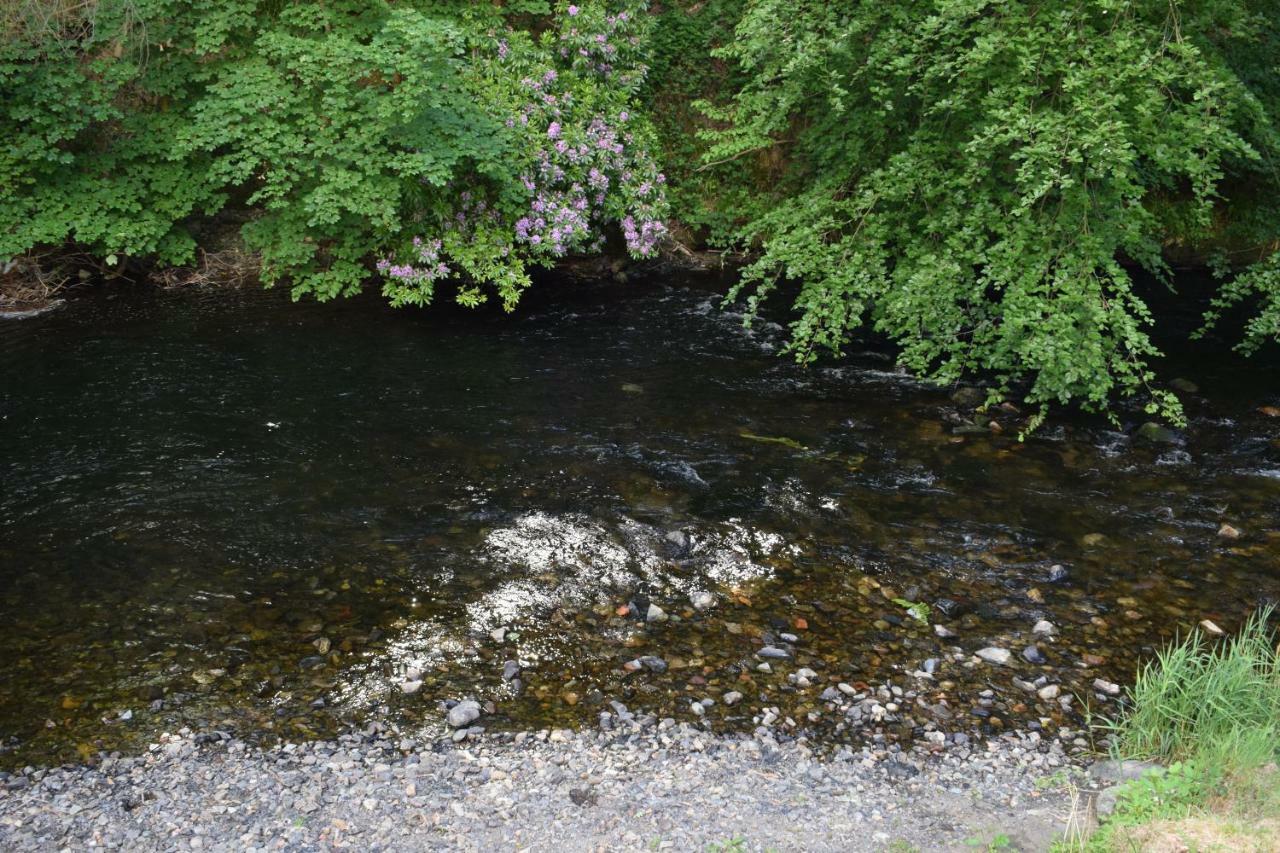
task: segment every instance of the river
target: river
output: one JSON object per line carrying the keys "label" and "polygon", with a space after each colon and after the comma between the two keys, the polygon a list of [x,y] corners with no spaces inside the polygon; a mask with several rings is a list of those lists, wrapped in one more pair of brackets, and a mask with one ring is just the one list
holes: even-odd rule
{"label": "river", "polygon": [[[1178,361],[1191,424],[1157,444],[1136,438],[1141,414],[1122,410],[1119,423],[1060,414],[1022,443],[1015,412],[998,415],[1001,432],[964,426],[952,390],[912,382],[876,347],[806,369],[776,355],[786,331],[774,321],[748,331],[720,303],[714,278],[615,285],[559,282],[511,315],[455,309],[391,310],[372,297],[319,305],[256,289],[164,292],[98,289],[47,315],[0,325],[0,763],[19,766],[133,748],[183,726],[259,740],[318,737],[377,718],[441,733],[444,701],[477,698],[491,728],[590,724],[617,699],[634,711],[694,720],[720,730],[751,729],[770,708],[787,731],[835,743],[865,738],[912,739],[927,725],[972,732],[1079,725],[1086,705],[1107,714],[1117,703],[1094,680],[1124,684],[1161,643],[1207,618],[1229,631],[1253,608],[1280,598],[1280,416],[1280,368],[1221,355]],[[830,714],[822,690],[872,691],[887,683],[892,710],[872,721]],[[971,656],[987,646],[1012,652],[1003,666]]]}

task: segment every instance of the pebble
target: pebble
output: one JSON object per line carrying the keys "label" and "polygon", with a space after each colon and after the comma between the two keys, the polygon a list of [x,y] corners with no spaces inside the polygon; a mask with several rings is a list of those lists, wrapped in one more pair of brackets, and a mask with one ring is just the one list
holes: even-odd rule
{"label": "pebble", "polygon": [[1040,620],[1032,627],[1033,634],[1040,635],[1050,635],[1056,633],[1056,627],[1050,622],[1046,620]]}
{"label": "pebble", "polygon": [[424,683],[420,680],[413,680],[400,683],[400,688],[403,693],[407,695],[412,695],[418,693]]}
{"label": "pebble", "polygon": [[937,624],[935,623],[933,627],[936,636],[943,639],[950,639],[955,638],[958,636],[956,632],[941,624]]}
{"label": "pebble", "polygon": [[1039,647],[1035,645],[1029,645],[1022,652],[1022,657],[1027,661],[1035,665],[1042,665],[1047,663],[1047,658]]}
{"label": "pebble", "polygon": [[1120,694],[1121,690],[1120,686],[1112,682],[1107,681],[1101,678],[1096,678],[1093,682],[1093,687],[1099,692],[1114,696]]}
{"label": "pebble", "polygon": [[974,652],[978,657],[990,663],[1002,665],[1009,663],[1011,656],[1011,652],[1007,649],[996,647],[986,647]]}
{"label": "pebble", "polygon": [[736,705],[743,698],[743,694],[737,691],[730,691],[724,695],[723,698],[725,705],[730,706]]}
{"label": "pebble", "polygon": [[1202,629],[1207,633],[1214,636],[1223,636],[1226,632],[1215,623],[1208,619],[1204,619],[1199,624]]}
{"label": "pebble", "polygon": [[694,609],[700,612],[708,610],[714,607],[717,602],[717,597],[712,593],[705,591],[698,591],[690,595],[690,602]]}
{"label": "pebble", "polygon": [[650,603],[646,615],[646,622],[663,622],[667,621],[669,617],[664,610],[654,603]]}
{"label": "pebble", "polygon": [[792,655],[786,650],[772,646],[765,646],[757,651],[756,656],[768,659],[789,659]]}
{"label": "pebble", "polygon": [[1231,540],[1239,539],[1243,533],[1237,528],[1224,522],[1218,529],[1217,534],[1220,538]]}
{"label": "pebble", "polygon": [[1056,699],[1060,694],[1060,686],[1055,684],[1051,684],[1040,688],[1037,692],[1039,698],[1046,701]]}

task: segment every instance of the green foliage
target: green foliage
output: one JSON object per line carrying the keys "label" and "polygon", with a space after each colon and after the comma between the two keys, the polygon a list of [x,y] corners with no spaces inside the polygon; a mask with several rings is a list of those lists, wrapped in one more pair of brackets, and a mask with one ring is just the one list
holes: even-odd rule
{"label": "green foliage", "polygon": [[465,45],[459,27],[414,10],[383,3],[359,3],[354,9],[301,5],[284,9],[273,28],[258,32],[242,60],[224,64],[194,108],[192,124],[184,138],[189,151],[211,153],[210,179],[222,186],[252,188],[246,203],[261,213],[244,231],[248,245],[262,252],[264,280],[293,277],[295,291],[325,298],[356,291],[369,273],[365,261],[400,233],[406,210],[450,207],[456,194],[448,183],[462,172],[481,172],[501,182],[515,179],[503,165],[509,143],[498,134],[498,124],[482,112],[464,85],[461,55]]}
{"label": "green foliage", "polygon": [[610,234],[636,258],[654,253],[673,211],[689,238],[758,252],[733,296],[746,296],[749,317],[783,284],[797,290],[791,353],[806,362],[869,329],[897,341],[905,367],[944,383],[982,373],[996,379],[988,403],[1017,394],[1043,411],[1056,402],[1103,410],[1120,396],[1138,395],[1150,411],[1180,420],[1177,399],[1154,384],[1151,312],[1132,282],[1134,264],[1167,279],[1167,258],[1212,253],[1225,282],[1206,315],[1206,330],[1246,305],[1253,312],[1239,349],[1249,354],[1280,336],[1280,262],[1273,253],[1280,245],[1280,16],[1275,0],[1013,0],[909,0],[899,3],[678,0],[649,7],[641,0],[513,0],[480,4],[457,0],[14,0],[0,10],[0,123],[0,259],[71,245],[111,260],[184,263],[215,216],[231,211],[263,261],[263,277],[323,299],[357,291],[376,276],[393,304],[427,304],[446,282],[464,305],[495,296],[510,309],[530,282],[529,269],[575,252],[600,252]]}
{"label": "green foliage", "polygon": [[1004,853],[1013,849],[1012,844],[1009,838],[1006,834],[1001,833],[996,835],[989,841],[984,840],[981,836],[977,836],[966,839],[965,844],[968,846],[988,851],[988,853]]}
{"label": "green foliage", "polygon": [[[172,4],[159,0],[103,3],[63,4],[42,17],[38,3],[28,3],[7,26],[9,36],[0,46],[0,118],[7,139],[0,151],[0,257],[11,257],[33,248],[72,240],[101,255],[151,254],[168,263],[188,259],[195,244],[183,223],[190,215],[211,213],[223,203],[223,194],[206,179],[206,158],[185,156],[177,140],[188,121],[184,110],[208,73],[180,28],[162,18]],[[143,19],[154,14],[154,25],[143,26]],[[154,54],[168,49],[162,60]]]}
{"label": "green foliage", "polygon": [[[1197,3],[1115,0],[1076,3],[915,0],[903,3],[810,4],[757,0],[748,4],[733,41],[716,52],[749,75],[732,99],[705,106],[725,127],[710,133],[709,162],[772,155],[785,163],[768,201],[747,207],[738,240],[762,252],[734,293],[745,293],[750,314],[785,280],[798,283],[792,350],[801,361],[840,348],[865,325],[900,343],[903,365],[945,383],[978,371],[994,373],[999,398],[1018,385],[1025,400],[1041,407],[1069,401],[1100,410],[1118,395],[1143,394],[1149,411],[1180,419],[1176,398],[1152,386],[1151,312],[1134,290],[1126,261],[1166,276],[1161,244],[1174,235],[1153,209],[1162,195],[1184,200],[1181,239],[1209,239],[1227,187],[1247,182],[1280,187],[1271,164],[1277,150],[1274,82],[1261,92],[1254,77],[1272,80],[1275,72],[1253,49],[1268,37],[1274,3],[1231,0]],[[1275,279],[1256,275],[1223,294],[1227,301],[1258,289],[1274,294]],[[1274,330],[1273,310],[1251,332],[1257,342]],[[1265,202],[1273,226],[1277,210],[1274,188]]]}
{"label": "green foliage", "polygon": [[[116,0],[71,4],[58,0],[23,0],[23,8],[2,18],[9,37],[0,49],[0,119],[13,133],[0,153],[0,259],[71,242],[104,257],[139,257],[175,264],[191,259],[197,229],[229,205],[248,215],[243,239],[262,256],[265,282],[289,281],[295,294],[326,299],[360,290],[381,258],[385,294],[396,304],[429,302],[440,279],[456,283],[458,301],[478,305],[491,285],[509,309],[528,282],[527,267],[589,246],[616,223],[635,256],[653,253],[667,211],[662,176],[648,152],[654,136],[635,99],[644,79],[647,21],[638,2],[472,4],[456,0],[350,0],[285,3],[274,0]],[[571,233],[557,221],[520,233],[516,226],[544,188],[563,204],[583,198],[584,210]],[[547,152],[572,159],[588,141],[601,144],[581,158],[582,174],[546,159]],[[588,167],[604,173],[587,200]],[[555,144],[569,138],[576,148],[562,153]]]}
{"label": "green foliage", "polygon": [[1175,762],[1161,772],[1147,772],[1137,779],[1124,783],[1118,791],[1116,808],[1117,822],[1141,823],[1157,819],[1181,818],[1187,815],[1197,806],[1203,803],[1216,788],[1218,780],[1192,763]]}
{"label": "green foliage", "polygon": [[893,602],[904,609],[910,617],[926,625],[929,623],[929,615],[931,611],[930,605],[925,602],[914,602],[901,598],[894,598]]}
{"label": "green foliage", "polygon": [[740,163],[729,163],[707,166],[701,162],[709,146],[697,131],[712,127],[697,106],[698,101],[714,93],[739,87],[745,79],[734,64],[714,58],[711,53],[731,42],[744,5],[736,0],[688,0],[664,4],[656,13],[651,39],[652,67],[644,97],[661,139],[673,213],[680,226],[701,234],[712,244],[723,244],[731,238],[743,209],[767,176],[755,174],[744,180]]}

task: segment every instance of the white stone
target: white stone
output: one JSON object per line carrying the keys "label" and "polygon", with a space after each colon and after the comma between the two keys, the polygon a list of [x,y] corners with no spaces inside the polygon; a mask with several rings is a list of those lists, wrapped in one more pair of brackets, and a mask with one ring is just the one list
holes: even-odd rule
{"label": "white stone", "polygon": [[1011,652],[1007,649],[996,647],[987,647],[976,651],[976,656],[990,663],[1003,665],[1008,663],[1011,658]]}

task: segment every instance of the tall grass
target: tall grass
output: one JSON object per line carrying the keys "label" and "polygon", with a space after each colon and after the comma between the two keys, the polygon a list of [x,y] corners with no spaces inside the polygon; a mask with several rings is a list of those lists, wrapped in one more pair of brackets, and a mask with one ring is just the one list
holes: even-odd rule
{"label": "tall grass", "polygon": [[1280,703],[1280,649],[1267,625],[1275,612],[1269,606],[1254,613],[1233,638],[1212,643],[1197,631],[1170,646],[1140,670],[1130,694],[1133,706],[1125,717],[1099,726],[1112,735],[1112,752],[1119,758],[1153,759],[1167,766],[1165,772],[1153,772],[1121,786],[1113,815],[1092,834],[1074,833],[1054,848],[1075,853],[1178,849],[1280,851]]}
{"label": "tall grass", "polygon": [[1164,761],[1188,761],[1229,774],[1262,766],[1280,757],[1280,650],[1268,625],[1274,609],[1269,606],[1254,613],[1235,636],[1213,646],[1198,631],[1163,651],[1140,671],[1131,693],[1133,704],[1131,714],[1107,726],[1114,736],[1114,749],[1120,756]]}

